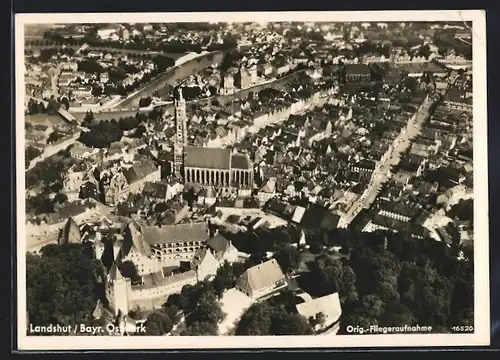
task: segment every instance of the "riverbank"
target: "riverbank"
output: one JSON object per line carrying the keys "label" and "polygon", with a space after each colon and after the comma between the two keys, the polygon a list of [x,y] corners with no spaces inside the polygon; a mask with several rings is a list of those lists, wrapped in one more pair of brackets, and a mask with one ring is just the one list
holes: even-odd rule
{"label": "riverbank", "polygon": [[223,52],[210,52],[212,53],[191,54],[193,53],[187,54],[180,58],[176,62],[175,66],[165,72],[155,79],[151,81],[143,87],[133,93],[113,107],[113,109],[126,108],[124,109],[139,108],[139,102],[141,98],[152,97],[154,93],[167,85],[171,85],[174,86],[178,81],[183,79],[194,73],[199,71],[215,63],[221,62],[223,57]]}

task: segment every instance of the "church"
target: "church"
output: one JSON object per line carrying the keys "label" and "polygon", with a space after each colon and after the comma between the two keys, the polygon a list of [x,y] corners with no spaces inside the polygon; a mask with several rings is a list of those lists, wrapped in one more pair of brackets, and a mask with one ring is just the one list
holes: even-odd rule
{"label": "church", "polygon": [[187,141],[187,123],[186,102],[182,95],[182,91],[179,88],[179,98],[175,100],[175,122],[176,130],[174,146],[173,165],[175,176],[180,179],[182,178],[186,184],[196,184],[204,186],[211,186],[222,189],[226,192],[252,190],[254,181],[253,166],[248,156],[244,154],[235,153],[231,149],[188,146]]}

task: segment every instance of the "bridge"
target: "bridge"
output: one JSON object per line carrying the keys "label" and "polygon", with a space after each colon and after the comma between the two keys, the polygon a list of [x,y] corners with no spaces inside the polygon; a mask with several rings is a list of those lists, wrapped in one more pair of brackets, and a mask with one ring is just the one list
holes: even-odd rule
{"label": "bridge", "polygon": [[[74,116],[66,110],[61,107],[60,107],[58,111],[57,111],[60,116],[65,120],[70,123],[72,123],[76,120],[79,124],[80,123],[75,116]],[[48,105],[48,101],[38,98],[32,96],[28,96],[28,98],[40,103],[44,104],[45,107],[49,106]]]}

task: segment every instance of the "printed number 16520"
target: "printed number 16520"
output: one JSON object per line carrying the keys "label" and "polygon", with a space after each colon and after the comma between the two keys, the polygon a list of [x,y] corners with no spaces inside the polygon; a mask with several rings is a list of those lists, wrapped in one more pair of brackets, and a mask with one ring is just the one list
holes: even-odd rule
{"label": "printed number 16520", "polygon": [[461,333],[465,332],[469,333],[474,331],[474,327],[470,325],[461,325],[459,326],[452,326],[451,330],[454,332],[461,332]]}

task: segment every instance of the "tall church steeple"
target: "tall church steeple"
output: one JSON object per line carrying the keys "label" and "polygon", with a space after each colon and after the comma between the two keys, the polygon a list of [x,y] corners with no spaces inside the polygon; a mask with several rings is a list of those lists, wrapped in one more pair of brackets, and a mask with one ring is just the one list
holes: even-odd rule
{"label": "tall church steeple", "polygon": [[186,103],[183,97],[181,88],[179,88],[178,95],[178,99],[174,101],[175,109],[175,118],[176,134],[174,146],[174,173],[177,178],[182,178],[181,168],[183,164],[184,152],[184,148],[187,144],[187,122]]}

